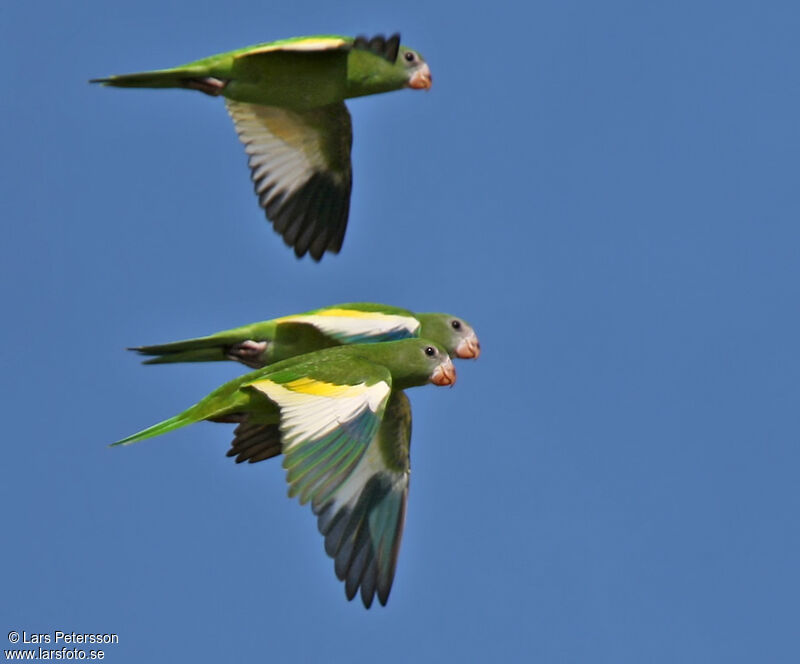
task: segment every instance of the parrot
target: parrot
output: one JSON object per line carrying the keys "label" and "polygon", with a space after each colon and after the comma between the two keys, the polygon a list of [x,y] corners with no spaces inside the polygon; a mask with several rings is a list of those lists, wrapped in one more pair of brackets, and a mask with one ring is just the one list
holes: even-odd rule
{"label": "parrot", "polygon": [[411,409],[403,390],[430,382],[439,386],[455,384],[456,372],[445,348],[428,339],[417,338],[394,341],[333,347],[290,358],[229,381],[180,414],[112,444],[125,446],[199,421],[238,422],[240,426],[261,424],[278,425],[290,497],[297,497],[302,505],[310,501],[328,555],[333,558],[336,577],[345,583],[346,598],[351,601],[359,591],[365,608],[371,607],[375,594],[385,607],[393,583],[405,517],[408,489]]}
{"label": "parrot", "polygon": [[128,349],[153,358],[145,360],[144,364],[234,360],[254,369],[300,354],[344,344],[380,342],[412,337],[424,337],[440,343],[452,358],[477,358],[480,353],[480,344],[472,327],[462,319],[445,313],[413,313],[409,310],[384,304],[359,302],[332,305],[303,313],[250,324],[202,337],[165,344],[135,347]]}
{"label": "parrot", "polygon": [[352,181],[351,155],[352,125],[345,99],[409,88],[428,90],[433,83],[429,66],[418,52],[400,44],[399,33],[386,38],[380,35],[372,38],[328,35],[290,38],[256,45],[204,58],[175,68],[92,79],[90,83],[127,88],[182,88],[199,91],[211,96],[223,96],[238,135],[245,148],[256,195],[270,222],[299,259],[308,253],[317,262],[325,252],[338,253],[342,246],[348,219]]}

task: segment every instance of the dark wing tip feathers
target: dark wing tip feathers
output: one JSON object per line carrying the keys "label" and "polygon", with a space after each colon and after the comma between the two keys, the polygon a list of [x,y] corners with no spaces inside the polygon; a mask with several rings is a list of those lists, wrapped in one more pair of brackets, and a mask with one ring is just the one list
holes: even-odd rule
{"label": "dark wing tip feathers", "polygon": [[[301,258],[308,252],[315,261],[320,261],[325,252],[338,253],[343,243],[349,211],[349,202],[352,180],[348,177],[345,182],[338,183],[328,174],[318,171],[296,191],[289,195],[282,193],[271,198],[274,187],[270,187],[261,192],[259,200],[274,228],[283,238],[285,243],[293,248],[297,257]],[[254,179],[257,194],[260,181]]]}
{"label": "dark wing tip feathers", "polygon": [[395,33],[387,39],[382,35],[378,35],[370,39],[364,36],[359,36],[354,39],[353,47],[360,50],[365,50],[369,51],[393,64],[396,62],[399,53],[400,37],[400,33]]}
{"label": "dark wing tip feathers", "polygon": [[234,431],[234,439],[231,444],[231,448],[226,452],[226,457],[234,457],[237,464],[244,462],[255,463],[277,456],[282,452],[279,426],[276,425],[241,422]]}
{"label": "dark wing tip feathers", "polygon": [[336,576],[345,583],[345,593],[348,600],[352,600],[358,593],[360,586],[362,602],[366,608],[370,608],[376,594],[381,605],[386,606],[393,582],[399,548],[399,534],[389,551],[376,548],[370,526],[370,511],[375,504],[383,500],[392,490],[387,479],[375,476],[365,485],[355,505],[351,507],[343,507],[333,512],[334,503],[330,502],[314,511],[318,518],[318,528],[324,539],[325,551],[333,559]]}

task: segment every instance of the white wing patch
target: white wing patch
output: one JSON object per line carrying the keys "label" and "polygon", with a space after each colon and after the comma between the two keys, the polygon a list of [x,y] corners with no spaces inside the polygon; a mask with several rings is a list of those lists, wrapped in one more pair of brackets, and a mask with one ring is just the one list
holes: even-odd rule
{"label": "white wing patch", "polygon": [[388,473],[392,475],[399,475],[401,483],[407,478],[407,474],[399,474],[388,470],[382,454],[377,444],[370,444],[362,458],[343,484],[336,490],[332,511],[336,512],[344,506],[356,501],[370,478],[379,473]]}
{"label": "white wing patch", "polygon": [[281,430],[284,434],[283,447],[285,452],[306,441],[319,439],[341,426],[356,419],[366,407],[376,415],[384,407],[391,388],[386,382],[380,381],[368,387],[364,382],[353,386],[332,384],[307,378],[303,378],[282,385],[268,380],[255,381],[251,386],[265,394],[280,407],[281,415]]}
{"label": "white wing patch", "polygon": [[308,253],[318,262],[326,251],[336,253],[341,249],[348,218],[352,180],[350,153],[352,138],[351,118],[345,104],[341,102],[299,111],[269,106],[226,100],[227,107],[246,152],[259,203],[274,226],[299,258]]}
{"label": "white wing patch", "polygon": [[385,314],[378,312],[365,312],[347,309],[329,309],[311,314],[304,314],[279,318],[276,322],[289,322],[310,324],[325,333],[341,341],[393,340],[417,336],[420,328],[420,323],[415,317]]}
{"label": "white wing patch", "polygon": [[306,122],[302,114],[282,108],[226,100],[227,109],[233,120],[240,139],[244,146],[262,207],[266,207],[279,196],[289,197],[306,183],[316,171],[325,171],[327,166],[322,150],[322,138],[317,130]]}
{"label": "white wing patch", "polygon": [[308,52],[330,50],[337,50],[345,47],[349,48],[348,42],[344,39],[333,37],[309,37],[289,41],[283,40],[258,48],[248,50],[242,55],[247,56],[257,53],[264,53],[278,51],[299,51]]}

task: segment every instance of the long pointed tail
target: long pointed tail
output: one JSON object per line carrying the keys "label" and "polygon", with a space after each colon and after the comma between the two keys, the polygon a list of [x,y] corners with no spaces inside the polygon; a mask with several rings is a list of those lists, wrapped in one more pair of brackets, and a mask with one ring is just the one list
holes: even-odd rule
{"label": "long pointed tail", "polygon": [[112,446],[125,445],[163,434],[193,423],[205,420],[224,422],[236,422],[241,421],[240,415],[244,412],[250,401],[251,393],[239,389],[241,381],[247,379],[247,375],[234,379],[221,386],[197,403],[177,415],[120,440],[112,444]]}
{"label": "long pointed tail", "polygon": [[143,362],[145,364],[156,364],[186,362],[201,362],[235,360],[253,368],[263,367],[268,361],[266,354],[271,342],[263,340],[259,341],[253,339],[263,335],[254,330],[243,327],[204,337],[157,345],[135,347],[129,349],[145,356],[153,356]]}
{"label": "long pointed tail", "polygon": [[129,88],[184,88],[198,90],[212,96],[220,95],[228,82],[208,75],[205,69],[194,70],[189,68],[181,68],[117,75],[104,78],[91,79],[89,83],[96,83],[106,86]]}
{"label": "long pointed tail", "polygon": [[201,420],[202,418],[196,416],[196,406],[193,406],[182,413],[147,428],[111,444],[110,446],[126,445],[160,435],[177,429]]}
{"label": "long pointed tail", "polygon": [[166,346],[154,346],[152,347],[141,347],[131,348],[128,350],[137,351],[140,355],[147,356],[155,356],[143,361],[143,364],[159,364],[168,363],[191,362],[224,361],[230,359],[226,353],[226,348],[223,346],[218,346],[203,348],[182,349],[174,350]]}
{"label": "long pointed tail", "polygon": [[158,70],[154,71],[117,75],[104,78],[92,79],[88,82],[101,84],[105,86],[123,87],[144,88],[156,88],[185,87],[181,82],[187,78],[185,72],[178,73],[174,70]]}

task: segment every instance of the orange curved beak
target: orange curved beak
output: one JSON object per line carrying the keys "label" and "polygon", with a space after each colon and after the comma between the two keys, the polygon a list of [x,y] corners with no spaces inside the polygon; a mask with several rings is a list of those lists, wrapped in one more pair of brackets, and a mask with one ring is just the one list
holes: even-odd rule
{"label": "orange curved beak", "polygon": [[477,359],[480,354],[480,344],[477,336],[473,333],[472,335],[462,340],[455,350],[456,356],[461,359]]}
{"label": "orange curved beak", "polygon": [[409,81],[408,86],[413,89],[422,89],[427,90],[431,88],[432,84],[432,76],[429,68],[427,64],[422,64],[413,74]]}
{"label": "orange curved beak", "polygon": [[431,377],[431,382],[438,386],[451,386],[455,384],[456,380],[456,372],[451,360],[447,358],[448,359],[436,367]]}

